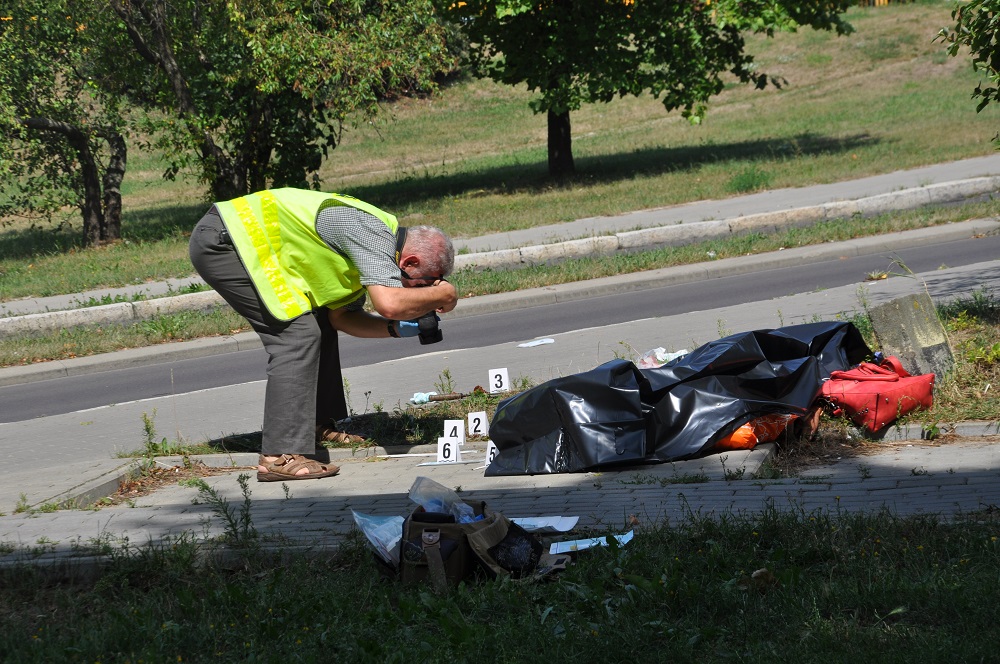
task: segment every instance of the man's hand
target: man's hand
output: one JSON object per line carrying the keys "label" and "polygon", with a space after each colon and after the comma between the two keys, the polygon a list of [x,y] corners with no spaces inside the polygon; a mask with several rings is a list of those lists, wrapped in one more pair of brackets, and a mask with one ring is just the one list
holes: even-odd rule
{"label": "man's hand", "polygon": [[441,295],[447,301],[443,305],[434,309],[439,313],[445,313],[451,311],[457,306],[458,296],[454,285],[444,280],[440,280],[433,283],[431,288],[442,288]]}

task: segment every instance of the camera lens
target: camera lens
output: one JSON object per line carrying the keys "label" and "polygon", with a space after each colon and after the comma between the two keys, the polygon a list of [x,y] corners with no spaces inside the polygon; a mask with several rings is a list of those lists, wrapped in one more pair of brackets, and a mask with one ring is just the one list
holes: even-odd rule
{"label": "camera lens", "polygon": [[419,340],[422,345],[437,343],[443,340],[443,336],[439,328],[437,316],[433,311],[417,319],[419,331]]}

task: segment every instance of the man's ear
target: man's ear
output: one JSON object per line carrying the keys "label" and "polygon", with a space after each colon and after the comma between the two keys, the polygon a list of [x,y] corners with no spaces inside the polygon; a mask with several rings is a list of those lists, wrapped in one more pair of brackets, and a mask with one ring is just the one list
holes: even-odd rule
{"label": "man's ear", "polygon": [[421,262],[418,256],[414,254],[407,254],[403,256],[399,266],[403,269],[412,268],[416,268],[420,266]]}

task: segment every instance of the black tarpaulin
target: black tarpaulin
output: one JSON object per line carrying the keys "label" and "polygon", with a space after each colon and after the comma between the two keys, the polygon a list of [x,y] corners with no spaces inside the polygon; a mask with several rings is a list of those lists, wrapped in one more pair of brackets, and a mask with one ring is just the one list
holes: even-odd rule
{"label": "black tarpaulin", "polygon": [[587,372],[553,380],[500,402],[488,431],[499,452],[486,470],[487,476],[577,472],[619,464],[655,463],[694,457],[750,419],[766,413],[803,414],[809,409],[831,371],[849,369],[871,353],[853,324],[822,322],[735,334],[706,344],[660,368],[640,369],[626,360],[614,360]]}

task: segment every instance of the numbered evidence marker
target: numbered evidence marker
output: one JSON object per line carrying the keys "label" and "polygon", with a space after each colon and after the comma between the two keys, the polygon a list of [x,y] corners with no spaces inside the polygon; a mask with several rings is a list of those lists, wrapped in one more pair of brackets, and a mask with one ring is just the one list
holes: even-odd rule
{"label": "numbered evidence marker", "polygon": [[498,454],[498,449],[495,444],[492,440],[487,440],[486,458],[486,462],[487,466],[493,462],[495,458]]}
{"label": "numbered evidence marker", "polygon": [[456,441],[457,445],[462,446],[465,444],[466,435],[465,430],[465,420],[444,420],[444,438],[450,439]]}
{"label": "numbered evidence marker", "polygon": [[438,439],[437,463],[457,463],[461,461],[461,449],[456,440],[451,438],[443,437]]}
{"label": "numbered evidence marker", "polygon": [[489,392],[493,394],[509,391],[509,380],[507,368],[500,368],[496,369],[491,369],[489,373],[489,383],[490,387]]}
{"label": "numbered evidence marker", "polygon": [[483,436],[487,434],[488,428],[488,421],[486,411],[479,411],[477,412],[472,412],[467,415],[468,425],[468,436]]}

